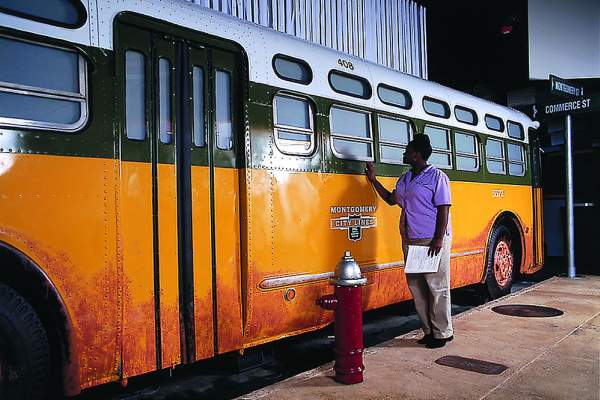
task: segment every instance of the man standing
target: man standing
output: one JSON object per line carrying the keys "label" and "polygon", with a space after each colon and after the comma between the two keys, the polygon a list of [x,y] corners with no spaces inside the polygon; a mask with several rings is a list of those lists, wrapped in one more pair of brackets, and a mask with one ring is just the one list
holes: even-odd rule
{"label": "man standing", "polygon": [[394,192],[389,192],[377,179],[373,163],[367,163],[366,173],[368,179],[380,197],[390,205],[396,204],[402,208],[400,227],[405,261],[408,255],[408,245],[416,245],[429,246],[428,254],[432,256],[442,252],[437,272],[432,273],[406,274],[408,285],[414,299],[416,309],[425,335],[418,342],[430,348],[444,347],[445,343],[453,339],[453,332],[451,316],[450,287],[450,268],[451,228],[449,212],[451,204],[449,180],[445,173],[426,163],[432,152],[429,137],[423,134],[418,134],[408,143],[402,161],[412,167],[398,179]]}

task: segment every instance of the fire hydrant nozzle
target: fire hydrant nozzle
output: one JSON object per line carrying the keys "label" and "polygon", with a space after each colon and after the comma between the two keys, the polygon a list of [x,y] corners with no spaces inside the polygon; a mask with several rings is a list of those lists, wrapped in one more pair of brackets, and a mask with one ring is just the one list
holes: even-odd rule
{"label": "fire hydrant nozzle", "polygon": [[334,310],[336,309],[338,304],[338,300],[333,293],[322,297],[316,300],[316,305],[318,305],[327,310]]}
{"label": "fire hydrant nozzle", "polygon": [[329,283],[335,286],[334,293],[322,297],[315,302],[323,308],[335,311],[335,380],[341,383],[348,384],[359,383],[363,381],[364,366],[362,360],[363,341],[362,332],[362,287],[367,281],[361,274],[360,268],[351,255],[350,251],[346,251],[343,258],[337,265],[334,278]]}

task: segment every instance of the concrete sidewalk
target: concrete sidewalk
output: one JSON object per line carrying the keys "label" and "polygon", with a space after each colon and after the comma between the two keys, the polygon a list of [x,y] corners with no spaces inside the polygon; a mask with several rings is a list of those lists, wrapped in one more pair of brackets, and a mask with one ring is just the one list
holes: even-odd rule
{"label": "concrete sidewalk", "polygon": [[[414,331],[377,346],[365,349],[364,356],[365,374],[363,383],[350,386],[338,384],[332,378],[334,374],[331,363],[238,398],[241,399],[444,399],[600,399],[600,277],[588,277],[580,279],[554,278],[500,299],[483,305],[454,317],[455,339],[443,348],[431,350],[417,344],[416,340],[422,336],[421,332]],[[487,375],[436,364],[435,360],[448,355],[467,357],[505,365],[509,369],[498,375]],[[563,316],[543,318],[527,318],[501,315],[491,311],[492,307],[506,304],[542,305],[559,309],[564,312]]]}

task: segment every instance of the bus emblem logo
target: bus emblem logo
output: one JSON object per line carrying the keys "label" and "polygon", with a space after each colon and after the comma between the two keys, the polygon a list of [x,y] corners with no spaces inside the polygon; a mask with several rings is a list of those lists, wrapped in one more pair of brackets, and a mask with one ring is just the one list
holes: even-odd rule
{"label": "bus emblem logo", "polygon": [[[363,215],[362,212],[375,212],[377,206],[351,206],[347,207],[342,206],[331,207],[331,214],[348,214],[333,218],[330,219],[330,229],[335,230],[346,230],[349,241],[358,241],[362,239],[363,230],[376,227],[376,217],[369,215]],[[359,213],[352,213],[357,211],[362,211]]]}

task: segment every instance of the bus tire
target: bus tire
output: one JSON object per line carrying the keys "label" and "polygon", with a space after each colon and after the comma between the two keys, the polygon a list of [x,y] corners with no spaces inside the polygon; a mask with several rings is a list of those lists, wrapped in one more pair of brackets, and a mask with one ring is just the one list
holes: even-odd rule
{"label": "bus tire", "polygon": [[37,314],[27,301],[18,293],[10,287],[0,282],[0,399],[23,400],[39,400],[45,397],[48,377],[50,372],[50,353],[49,344],[46,332]]}
{"label": "bus tire", "polygon": [[513,239],[510,231],[505,225],[500,225],[495,227],[490,238],[487,251],[486,268],[486,274],[484,286],[491,299],[496,299],[505,295],[509,294],[515,277],[515,249],[513,245]]}

